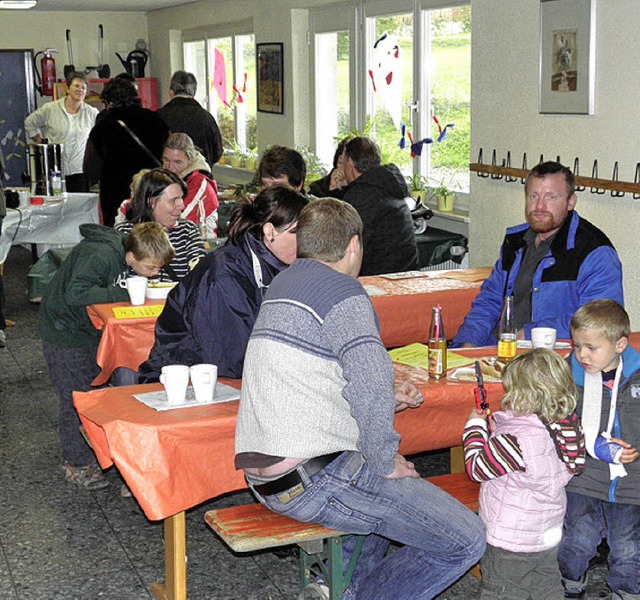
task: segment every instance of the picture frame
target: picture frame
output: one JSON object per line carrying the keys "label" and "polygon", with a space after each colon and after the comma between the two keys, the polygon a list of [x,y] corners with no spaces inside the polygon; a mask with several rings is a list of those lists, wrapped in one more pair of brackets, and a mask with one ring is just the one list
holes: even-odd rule
{"label": "picture frame", "polygon": [[261,43],[256,45],[256,57],[257,63],[256,67],[257,79],[257,110],[260,112],[280,114],[284,114],[283,87],[283,43]]}
{"label": "picture frame", "polygon": [[595,75],[596,0],[540,0],[539,96],[539,114],[565,114],[594,115]]}

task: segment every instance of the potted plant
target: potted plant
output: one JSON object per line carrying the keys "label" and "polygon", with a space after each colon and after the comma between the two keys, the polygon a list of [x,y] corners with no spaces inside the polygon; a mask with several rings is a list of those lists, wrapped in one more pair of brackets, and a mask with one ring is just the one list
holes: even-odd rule
{"label": "potted plant", "polygon": [[232,140],[231,144],[231,148],[230,159],[229,163],[232,167],[237,168],[242,168],[244,159],[246,152],[242,147],[236,140]]}
{"label": "potted plant", "polygon": [[451,175],[446,174],[440,179],[429,178],[435,182],[435,185],[429,186],[429,199],[437,202],[438,210],[442,212],[451,212],[453,209],[456,195],[452,188],[457,171],[454,171]]}
{"label": "potted plant", "polygon": [[245,169],[251,171],[255,171],[256,165],[258,154],[256,148],[251,148],[247,153],[245,160]]}
{"label": "potted plant", "polygon": [[427,196],[428,185],[425,177],[415,172],[412,176],[406,176],[406,180],[409,191],[412,197],[419,203],[425,203]]}

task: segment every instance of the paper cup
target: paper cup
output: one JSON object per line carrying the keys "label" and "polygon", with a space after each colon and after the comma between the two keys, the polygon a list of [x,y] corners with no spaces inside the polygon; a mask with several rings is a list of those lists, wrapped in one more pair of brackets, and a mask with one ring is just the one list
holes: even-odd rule
{"label": "paper cup", "polygon": [[139,305],[143,305],[145,301],[145,297],[148,281],[146,277],[134,276],[136,277],[128,277],[126,281],[126,288],[129,294],[131,304],[135,306]]}
{"label": "paper cup", "polygon": [[217,379],[218,370],[216,365],[208,364],[198,364],[190,367],[190,376],[197,403],[202,403],[211,402],[213,398]]}
{"label": "paper cup", "polygon": [[556,330],[553,328],[540,327],[531,329],[531,336],[532,348],[546,348],[552,350],[554,349],[556,341]]}
{"label": "paper cup", "polygon": [[185,365],[168,365],[161,368],[160,381],[164,386],[169,404],[174,404],[179,405],[184,403],[189,380],[189,367]]}

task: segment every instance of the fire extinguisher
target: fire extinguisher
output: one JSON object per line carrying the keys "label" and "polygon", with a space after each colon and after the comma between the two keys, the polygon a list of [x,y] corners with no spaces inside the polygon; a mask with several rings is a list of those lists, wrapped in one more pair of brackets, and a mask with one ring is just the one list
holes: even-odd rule
{"label": "fire extinguisher", "polygon": [[[56,81],[56,72],[55,61],[52,54],[58,52],[58,49],[47,48],[43,51],[37,52],[34,57],[34,68],[37,79],[36,88],[41,96],[53,96],[54,85]],[[37,56],[42,55],[40,62],[40,73],[37,67]]]}

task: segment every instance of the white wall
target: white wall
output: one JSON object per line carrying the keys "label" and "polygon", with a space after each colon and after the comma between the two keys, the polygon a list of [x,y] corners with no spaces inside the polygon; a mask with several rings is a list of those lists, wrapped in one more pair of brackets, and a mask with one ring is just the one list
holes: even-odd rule
{"label": "white wall", "polygon": [[[144,13],[59,12],[8,11],[4,9],[0,14],[0,49],[33,49],[34,53],[49,47],[58,49],[59,53],[54,55],[58,79],[63,77],[63,66],[68,63],[66,36],[66,29],[70,29],[74,62],[76,70],[84,70],[86,66],[97,66],[99,57],[98,38],[98,25],[102,23],[104,32],[103,49],[103,61],[110,66],[112,75],[123,72],[124,68],[113,52],[119,52],[124,58],[134,48],[138,38],[148,40],[147,18]],[[144,75],[152,77],[156,75],[147,69]],[[97,77],[96,71],[92,71],[88,77]],[[38,98],[39,104],[45,100]]]}
{"label": "white wall", "polygon": [[[640,54],[640,13],[637,0],[599,0],[597,13],[596,74],[596,100],[594,116],[554,116],[538,114],[538,64],[539,2],[535,0],[472,0],[472,121],[471,134],[472,162],[476,162],[479,148],[483,148],[484,162],[490,162],[493,148],[497,150],[498,163],[511,150],[512,166],[520,167],[523,152],[527,153],[529,168],[538,161],[540,154],[551,160],[559,155],[564,163],[571,167],[576,156],[580,158],[580,175],[590,176],[594,159],[598,160],[600,178],[611,178],[614,162],[619,161],[619,180],[633,181],[636,165],[640,160],[640,137],[636,129],[640,120],[640,78],[636,76],[637,58]],[[629,193],[622,198],[591,194],[588,189],[578,193],[577,212],[604,230],[618,250],[623,266],[626,305],[635,330],[640,329],[640,269],[638,265],[636,236],[640,226],[640,200],[634,200]],[[480,178],[473,175],[471,179],[470,208],[470,259],[473,266],[493,264],[497,256],[498,244],[507,226],[524,221],[524,193],[522,184]]]}

